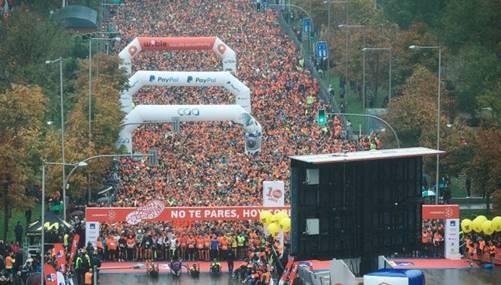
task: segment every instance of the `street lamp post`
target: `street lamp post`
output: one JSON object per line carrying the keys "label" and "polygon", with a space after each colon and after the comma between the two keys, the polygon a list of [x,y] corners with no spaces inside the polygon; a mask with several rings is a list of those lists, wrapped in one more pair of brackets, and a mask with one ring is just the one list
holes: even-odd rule
{"label": "street lamp post", "polygon": [[388,100],[391,101],[392,79],[392,49],[390,48],[380,48],[376,47],[370,48],[372,47],[365,47],[362,49],[363,55],[363,92],[362,90],[363,96],[363,109],[365,112],[366,104],[366,77],[365,73],[366,59],[366,51],[388,51],[389,53],[389,72],[388,76],[389,80],[388,85]]}
{"label": "street lamp post", "polygon": [[91,142],[92,138],[92,123],[91,119],[92,109],[92,42],[93,40],[100,41],[120,41],[120,37],[117,37],[113,38],[90,38],[89,41],[89,45],[88,49],[89,53],[88,59],[89,63],[88,69],[88,75],[89,79],[88,86],[88,137],[89,143]]}
{"label": "street lamp post", "polygon": [[[75,166],[70,173],[71,174],[76,168],[88,165],[84,162],[80,162],[76,164],[60,163],[56,162],[52,162],[42,161],[42,195],[41,224],[41,252],[40,256],[41,270],[41,284],[45,283],[44,282],[44,269],[45,259],[44,261],[45,253],[45,230],[44,226],[45,222],[45,192],[46,170],[46,165],[60,165],[64,168],[66,166]],[[67,202],[63,201],[63,207],[66,216],[66,203]],[[67,181],[63,179],[63,187],[65,190],[65,184]]]}
{"label": "street lamp post", "polygon": [[[344,4],[346,10],[346,6],[348,2],[349,1],[331,1],[327,0],[323,2],[328,4],[328,21],[327,34],[330,38],[331,30],[330,31],[331,24],[331,4]],[[327,65],[328,63],[327,70],[329,81],[330,84],[330,68],[331,70],[330,60],[328,60]],[[345,21],[346,23],[348,22],[347,15],[346,13],[346,17]]]}
{"label": "street lamp post", "polygon": [[[409,49],[438,49],[438,74],[437,109],[437,126],[436,147],[437,151],[439,150],[440,144],[440,120],[441,108],[440,104],[441,100],[441,46],[426,46],[410,45]],[[439,162],[440,160],[438,152],[436,157],[436,187],[435,204],[438,204],[439,200]]]}
{"label": "street lamp post", "polygon": [[62,182],[63,210],[63,218],[66,222],[66,191],[64,182],[66,177],[64,164],[65,162],[65,145],[64,138],[65,136],[64,131],[65,127],[64,118],[64,103],[63,80],[63,60],[61,56],[57,59],[53,60],[48,60],[45,62],[46,64],[59,63],[60,83],[60,109],[61,115],[60,113],[61,121],[61,142],[62,164],[63,162],[62,171]]}
{"label": "street lamp post", "polygon": [[107,154],[103,155],[97,155],[89,157],[77,163],[71,164],[67,163],[49,162],[42,160],[42,195],[41,226],[41,261],[40,259],[41,267],[41,274],[40,276],[43,284],[44,276],[44,265],[45,263],[44,258],[45,252],[44,248],[45,244],[45,231],[44,227],[45,221],[45,193],[46,171],[46,166],[49,165],[73,166],[73,169],[71,170],[65,183],[68,183],[69,178],[77,168],[88,166],[87,161],[99,158],[120,157],[140,157],[149,156],[152,154]]}
{"label": "street lamp post", "polygon": [[345,55],[346,53],[345,72],[345,87],[344,100],[344,104],[345,110],[347,107],[348,88],[349,86],[348,75],[348,71],[349,65],[348,67],[349,55],[349,48],[348,31],[349,29],[360,28],[364,28],[364,26],[362,25],[354,25],[342,24],[337,26],[339,27],[337,28],[344,28],[347,30],[346,35],[346,50]]}

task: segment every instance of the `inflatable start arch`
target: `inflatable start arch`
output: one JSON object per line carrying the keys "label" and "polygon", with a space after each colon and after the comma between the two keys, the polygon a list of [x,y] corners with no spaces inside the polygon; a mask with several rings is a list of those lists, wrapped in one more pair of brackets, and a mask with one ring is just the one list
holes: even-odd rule
{"label": "inflatable start arch", "polygon": [[191,122],[220,121],[232,121],[243,126],[245,133],[245,152],[253,154],[261,151],[262,128],[258,121],[253,118],[243,107],[236,105],[138,105],[125,117],[117,144],[117,149],[123,145],[127,148],[128,152],[132,152],[132,135],[134,130],[140,125],[147,123]]}
{"label": "inflatable start arch", "polygon": [[142,51],[153,51],[196,50],[212,50],[221,58],[224,71],[230,71],[236,74],[236,53],[217,37],[137,37],[131,42],[119,53],[119,57],[121,60],[120,68],[125,68],[128,74],[132,74],[132,59]]}
{"label": "inflatable start arch", "polygon": [[170,71],[137,71],[133,76],[129,78],[129,89],[122,92],[120,102],[121,100],[122,111],[128,113],[133,109],[133,95],[137,93],[143,86],[173,86],[171,87],[184,86],[206,87],[215,86],[222,87],[235,95],[235,104],[240,106],[245,109],[248,113],[251,113],[251,108],[250,89],[244,84],[229,72],[192,72]]}

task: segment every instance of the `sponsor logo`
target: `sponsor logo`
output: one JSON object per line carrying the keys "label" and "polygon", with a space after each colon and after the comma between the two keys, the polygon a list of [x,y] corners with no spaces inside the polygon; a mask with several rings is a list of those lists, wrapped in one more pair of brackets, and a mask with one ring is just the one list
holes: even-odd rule
{"label": "sponsor logo", "polygon": [[456,226],[456,221],[452,220],[451,222],[450,220],[450,226]]}
{"label": "sponsor logo", "polygon": [[217,50],[220,54],[224,54],[227,48],[225,44],[222,43],[217,46]]}
{"label": "sponsor logo", "polygon": [[154,75],[151,75],[149,80],[151,81],[149,82],[154,82],[156,80],[156,82],[169,83],[178,83],[180,78],[171,76],[169,77],[160,77],[159,75],[156,79],[155,77]]}
{"label": "sponsor logo", "polygon": [[[227,81],[226,84],[233,90],[237,92],[240,92],[240,89],[235,86],[231,81]],[[237,99],[241,99],[240,97]]]}
{"label": "sponsor logo", "polygon": [[163,211],[165,207],[164,203],[161,201],[157,200],[153,200],[145,205],[145,206],[138,208],[134,211],[128,214],[126,218],[126,222],[133,225],[140,223],[143,220],[150,220],[159,217],[160,215]]}
{"label": "sponsor logo", "polygon": [[128,48],[128,52],[132,58],[133,57],[136,55],[136,54],[138,50],[136,46],[132,46]]}
{"label": "sponsor logo", "polygon": [[211,77],[204,78],[198,77],[188,76],[186,82],[188,83],[192,83],[192,82],[196,83],[207,84],[212,83],[216,83],[216,78],[209,78]]}
{"label": "sponsor logo", "polygon": [[181,108],[177,110],[177,114],[180,116],[199,116],[200,114],[200,112],[198,108]]}
{"label": "sponsor logo", "polygon": [[152,40],[148,41],[150,42],[145,42],[144,45],[145,48],[165,48],[169,46],[167,42]]}
{"label": "sponsor logo", "polygon": [[94,230],[96,229],[96,225],[94,223],[90,223],[89,228],[89,229]]}

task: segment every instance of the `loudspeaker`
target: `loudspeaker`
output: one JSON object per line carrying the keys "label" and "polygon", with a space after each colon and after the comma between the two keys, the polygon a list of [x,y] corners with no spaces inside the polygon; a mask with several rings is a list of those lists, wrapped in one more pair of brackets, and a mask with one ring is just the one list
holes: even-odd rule
{"label": "loudspeaker", "polygon": [[[293,159],[291,161],[291,215],[292,219],[291,240],[291,254],[299,260],[316,259],[349,258],[361,257],[362,262],[361,267],[361,274],[377,269],[377,256],[415,249],[419,242],[420,226],[421,191],[420,187],[422,168],[422,157],[407,157],[391,159],[367,160],[315,164]],[[315,219],[318,224],[318,231],[314,233],[310,230]],[[314,174],[318,172],[318,183],[312,183]]]}

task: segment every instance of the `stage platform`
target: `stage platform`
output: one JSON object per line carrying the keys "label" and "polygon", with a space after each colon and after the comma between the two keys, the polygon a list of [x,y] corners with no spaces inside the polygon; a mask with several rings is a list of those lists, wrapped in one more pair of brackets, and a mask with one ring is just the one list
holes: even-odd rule
{"label": "stage platform", "polygon": [[[101,268],[101,273],[145,273],[145,267],[144,262],[103,262]],[[200,271],[208,274],[210,266],[210,262],[200,261],[201,262],[196,261],[192,262],[183,261],[183,265],[188,266],[194,263],[198,264],[200,267]],[[315,270],[328,270],[330,265],[330,261],[324,261],[312,260],[313,268]],[[159,265],[160,273],[169,272],[169,262],[160,261],[154,263]],[[227,263],[224,261],[220,262],[223,272],[228,272]],[[235,261],[234,266],[235,269],[241,266],[244,263],[241,261]],[[186,269],[183,269],[184,272]]]}
{"label": "stage platform", "polygon": [[411,258],[407,259],[402,257],[401,259],[389,259],[388,263],[395,269],[453,269],[476,268],[480,267],[475,263],[471,263],[463,259],[459,260],[439,259],[415,259]]}

